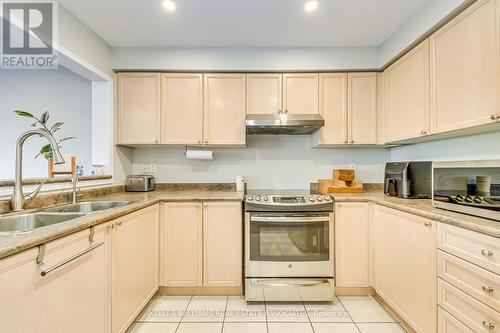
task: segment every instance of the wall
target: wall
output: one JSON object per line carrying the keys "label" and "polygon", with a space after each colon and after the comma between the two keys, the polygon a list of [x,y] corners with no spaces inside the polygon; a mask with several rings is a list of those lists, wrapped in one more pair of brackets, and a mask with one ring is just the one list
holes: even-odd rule
{"label": "wall", "polygon": [[243,175],[247,178],[248,188],[266,188],[299,189],[308,188],[310,182],[316,182],[318,178],[331,178],[332,168],[345,168],[354,162],[359,177],[362,181],[371,183],[383,181],[384,164],[390,157],[390,150],[383,148],[348,148],[316,149],[310,148],[310,136],[248,136],[247,141],[247,148],[221,148],[215,149],[215,161],[187,160],[184,156],[184,148],[142,148],[133,150],[133,173],[142,173],[142,163],[157,163],[156,181],[161,182],[234,182],[235,175]]}
{"label": "wall", "polygon": [[[39,115],[44,111],[49,111],[50,115],[49,122],[61,121],[65,123],[55,137],[76,136],[77,139],[65,142],[62,149],[65,154],[76,153],[78,160],[83,162],[86,173],[90,173],[92,160],[91,145],[92,121],[91,110],[91,82],[61,67],[57,70],[3,70],[0,77],[0,142],[2,154],[0,166],[0,179],[14,179],[15,145],[17,138],[22,132],[30,129],[31,120],[16,115],[12,111],[17,109],[24,110]],[[24,177],[40,177],[47,176],[47,162],[43,157],[33,158],[42,146],[46,144],[46,140],[38,137],[31,137],[24,145]]]}
{"label": "wall", "polygon": [[431,160],[435,161],[460,160],[500,159],[500,132],[494,132],[490,133],[482,134],[471,136],[448,139],[397,147],[391,149],[391,161],[416,160]]}

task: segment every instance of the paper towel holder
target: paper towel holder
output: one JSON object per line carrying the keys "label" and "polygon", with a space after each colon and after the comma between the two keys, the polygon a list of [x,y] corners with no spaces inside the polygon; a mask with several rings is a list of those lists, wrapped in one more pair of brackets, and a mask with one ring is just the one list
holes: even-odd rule
{"label": "paper towel holder", "polygon": [[[190,159],[188,157],[188,150],[194,151],[205,152],[211,152],[210,158],[209,159],[203,158],[199,158],[199,160],[212,160],[214,159],[214,155],[213,150],[200,149],[197,147],[191,147],[185,146],[184,157],[185,155],[186,159]],[[193,158],[196,159],[198,158]]]}

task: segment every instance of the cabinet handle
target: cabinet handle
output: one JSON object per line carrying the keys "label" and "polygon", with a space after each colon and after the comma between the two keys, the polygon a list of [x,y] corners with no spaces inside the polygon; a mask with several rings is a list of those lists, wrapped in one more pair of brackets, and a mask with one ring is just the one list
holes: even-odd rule
{"label": "cabinet handle", "polygon": [[156,140],[155,139],[155,143],[158,143],[160,141]]}
{"label": "cabinet handle", "polygon": [[286,111],[283,113],[287,114],[288,112],[288,110],[284,110]]}
{"label": "cabinet handle", "polygon": [[482,255],[486,257],[490,257],[493,256],[493,252],[489,250],[482,249],[481,252]]}
{"label": "cabinet handle", "polygon": [[346,145],[348,142],[347,138],[344,142]]}
{"label": "cabinet handle", "polygon": [[487,293],[489,294],[493,293],[494,289],[491,287],[482,286],[482,290]]}
{"label": "cabinet handle", "polygon": [[282,112],[282,110],[278,110],[278,114],[281,114]]}
{"label": "cabinet handle", "polygon": [[208,144],[208,140],[205,140],[204,143],[207,144]]}
{"label": "cabinet handle", "polygon": [[427,227],[431,227],[432,225],[432,223],[430,222],[426,222],[423,224]]}
{"label": "cabinet handle", "polygon": [[117,222],[116,224],[117,226],[121,226],[122,224],[122,222]]}
{"label": "cabinet handle", "polygon": [[498,118],[499,116],[500,118],[500,116],[495,115],[497,114],[492,114],[491,117],[492,120],[497,120]]}
{"label": "cabinet handle", "polygon": [[425,130],[421,130],[421,134],[424,135],[428,134],[427,133],[427,131]]}
{"label": "cabinet handle", "polygon": [[198,144],[202,144],[202,140],[198,140],[198,142],[197,140]]}
{"label": "cabinet handle", "polygon": [[354,142],[354,140],[351,140],[350,143],[353,144]]}
{"label": "cabinet handle", "polygon": [[482,321],[482,326],[489,330],[492,330],[496,327],[491,323],[486,321]]}

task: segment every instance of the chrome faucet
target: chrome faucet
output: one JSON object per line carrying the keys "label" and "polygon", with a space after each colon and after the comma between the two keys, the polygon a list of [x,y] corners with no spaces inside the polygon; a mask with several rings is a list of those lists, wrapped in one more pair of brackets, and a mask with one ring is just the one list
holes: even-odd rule
{"label": "chrome faucet", "polygon": [[54,164],[61,164],[65,162],[57,143],[53,136],[48,131],[40,129],[36,129],[25,132],[19,136],[16,145],[15,177],[14,188],[12,199],[12,211],[19,211],[24,209],[24,205],[28,203],[34,199],[40,190],[44,183],[44,182],[36,189],[31,193],[27,195],[24,195],[22,187],[22,157],[23,145],[26,139],[34,135],[38,135],[46,138],[50,143],[52,150]]}
{"label": "chrome faucet", "polygon": [[77,201],[77,189],[78,177],[82,175],[83,173],[83,165],[80,163],[78,163],[75,168],[74,170],[72,182],[72,202],[74,205]]}

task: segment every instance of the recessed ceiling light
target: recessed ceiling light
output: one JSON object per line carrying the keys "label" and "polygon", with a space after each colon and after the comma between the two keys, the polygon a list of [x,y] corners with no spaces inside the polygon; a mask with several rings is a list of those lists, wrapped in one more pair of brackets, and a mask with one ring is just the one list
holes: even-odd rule
{"label": "recessed ceiling light", "polygon": [[305,3],[304,9],[307,11],[314,11],[318,6],[319,5],[318,1],[314,0],[310,0]]}
{"label": "recessed ceiling light", "polygon": [[170,0],[164,0],[162,3],[163,7],[168,11],[175,11],[176,9],[176,5],[174,1]]}

